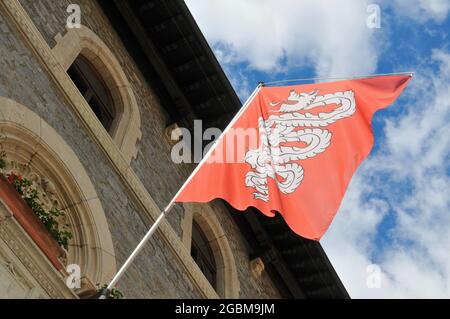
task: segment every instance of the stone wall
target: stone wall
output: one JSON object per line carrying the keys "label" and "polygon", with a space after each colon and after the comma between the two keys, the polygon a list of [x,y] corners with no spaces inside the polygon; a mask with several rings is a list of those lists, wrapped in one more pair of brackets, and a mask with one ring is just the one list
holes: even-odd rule
{"label": "stone wall", "polygon": [[[128,196],[122,181],[112,169],[110,163],[99,147],[84,130],[84,128],[56,87],[49,75],[44,72],[31,50],[24,45],[19,35],[7,23],[0,14],[0,94],[26,106],[39,115],[55,129],[75,152],[87,171],[97,192],[108,220],[117,256],[117,264],[121,265],[149,227],[141,218],[134,200]],[[138,67],[130,57],[107,19],[96,2],[88,0],[79,2],[82,9],[82,23],[96,33],[115,54],[131,84],[138,103],[141,117],[142,138],[138,146],[138,157],[132,161],[131,166],[159,207],[163,208],[188,175],[192,167],[174,164],[170,159],[170,145],[164,140],[164,130],[168,121],[166,115],[157,98],[145,81]],[[130,298],[194,298],[200,296],[189,280],[188,276],[164,242],[157,236],[147,244],[142,253],[120,283],[119,288]],[[234,253],[240,285],[240,297],[253,298],[278,297],[278,293],[265,273],[257,280],[250,275],[248,254],[239,230],[221,203],[214,203],[212,212],[219,218]],[[65,34],[66,6],[74,1],[58,0],[19,0],[50,47],[55,45],[54,37],[59,33]],[[169,221],[176,232],[181,238],[182,232],[181,222],[183,215],[183,208],[177,205],[173,212],[169,215]]]}

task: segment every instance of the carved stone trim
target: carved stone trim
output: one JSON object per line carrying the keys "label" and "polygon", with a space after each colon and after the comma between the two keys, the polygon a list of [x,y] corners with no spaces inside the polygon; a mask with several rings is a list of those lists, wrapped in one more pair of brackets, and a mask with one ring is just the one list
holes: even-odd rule
{"label": "carved stone trim", "polygon": [[259,279],[261,276],[265,268],[265,266],[262,260],[259,257],[254,259],[249,262],[250,271],[254,279]]}
{"label": "carved stone trim", "polygon": [[[22,105],[4,97],[0,97],[0,132],[3,137],[1,142],[2,150],[6,153],[8,166],[7,170],[17,170],[35,182],[38,188],[42,188],[50,199],[47,204],[51,207],[57,202],[60,209],[65,212],[65,217],[73,236],[69,243],[69,248],[67,254],[67,262],[79,264],[81,270],[81,274],[95,283],[108,283],[116,271],[116,263],[113,243],[106,217],[94,187],[85,169],[74,152],[57,132],[35,113]],[[40,177],[47,176],[46,180]]]}
{"label": "carved stone trim", "polygon": [[[159,216],[160,210],[139,179],[122,155],[118,147],[104,129],[72,82],[67,74],[53,54],[50,48],[20,3],[16,0],[1,0],[0,5],[0,10],[22,36],[24,41],[28,44],[44,68],[52,78],[57,86],[77,115],[91,137],[110,160],[113,167],[122,179],[129,193],[136,202],[149,223],[153,223]],[[163,221],[157,231],[184,268],[189,278],[196,286],[205,298],[218,298],[217,294],[201,272],[183,245],[176,233],[167,221]]]}
{"label": "carved stone trim", "polygon": [[58,270],[64,269],[63,262],[66,258],[66,253],[53,238],[46,228],[26,203],[11,185],[7,181],[4,176],[0,176],[0,197],[13,215],[14,219],[20,224],[22,228],[33,240],[40,249],[48,258],[54,267]]}
{"label": "carved stone trim", "polygon": [[[177,123],[173,123],[165,128],[164,135],[166,140],[168,144],[172,146],[178,143],[182,136],[182,132],[181,132],[180,128]],[[172,139],[172,137],[178,137],[178,139]]]}
{"label": "carved stone trim", "polygon": [[9,161],[6,158],[6,166],[3,170],[3,174],[8,174],[12,172],[17,173],[24,178],[28,179],[32,184],[33,189],[37,190],[39,195],[38,200],[46,210],[50,210],[53,208],[61,209],[58,198],[58,193],[56,188],[54,184],[47,178],[38,174],[31,169],[30,165],[17,162],[19,161]]}
{"label": "carved stone trim", "polygon": [[[39,249],[13,218],[9,218],[0,224],[0,238],[32,275],[34,279],[38,282],[40,287],[48,294],[50,298],[60,299],[63,298],[76,298],[76,296],[65,284],[64,278],[63,274],[57,272],[53,266],[49,262],[47,258]],[[8,212],[8,210],[4,204],[0,201],[0,211]]]}

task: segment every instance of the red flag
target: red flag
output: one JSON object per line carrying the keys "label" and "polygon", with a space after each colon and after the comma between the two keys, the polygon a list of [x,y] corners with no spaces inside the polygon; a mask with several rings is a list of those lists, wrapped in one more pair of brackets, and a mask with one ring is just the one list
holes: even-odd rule
{"label": "red flag", "polygon": [[392,75],[353,80],[282,87],[263,87],[224,135],[208,158],[177,197],[175,202],[208,202],[216,198],[222,198],[240,211],[252,206],[268,216],[273,217],[275,212],[279,212],[294,232],[309,239],[319,240],[325,233],[337,212],[347,187],[355,170],[371,151],[373,144],[371,121],[374,113],[392,103],[407,85],[412,76]]}

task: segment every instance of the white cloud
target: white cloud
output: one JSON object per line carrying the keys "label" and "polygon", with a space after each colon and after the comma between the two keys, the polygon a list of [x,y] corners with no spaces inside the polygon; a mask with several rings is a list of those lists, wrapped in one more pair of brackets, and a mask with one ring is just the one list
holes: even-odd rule
{"label": "white cloud", "polygon": [[434,20],[435,22],[439,23],[445,20],[450,10],[450,0],[395,0],[394,5],[397,15],[401,16],[403,15],[411,18],[421,23],[426,22],[430,20]]}
{"label": "white cloud", "polygon": [[[381,151],[365,162],[353,180],[337,218],[322,243],[336,269],[350,293],[354,297],[383,297],[450,298],[450,292],[450,206],[450,179],[446,172],[450,169],[450,86],[450,54],[440,50],[434,50],[430,64],[438,63],[438,69],[422,69],[413,82],[409,91],[411,103],[402,106],[407,110],[399,117],[386,121],[385,131],[386,137]],[[383,272],[382,289],[369,289],[366,284],[367,276],[366,267],[374,262],[378,263]],[[381,229],[385,236],[389,236],[389,243],[379,251],[379,239],[375,235],[387,217],[393,224],[389,232]],[[399,191],[398,187],[406,187],[408,189]]]}
{"label": "white cloud", "polygon": [[[291,66],[311,66],[319,76],[339,76],[374,72],[377,61],[377,50],[373,36],[373,30],[366,26],[368,0],[346,0],[344,5],[339,1],[332,0],[326,1],[306,0],[302,1],[292,0],[280,0],[276,1],[264,0],[229,0],[225,1],[215,0],[188,0],[186,2],[208,40],[214,47],[218,44],[232,53],[232,62],[247,62],[253,69],[265,71],[284,71]],[[226,61],[220,60],[226,65]]]}
{"label": "white cloud", "polygon": [[[385,138],[376,142],[383,142],[381,150],[364,163],[353,179],[339,213],[322,243],[333,264],[352,297],[360,298],[439,297],[450,297],[450,256],[448,252],[450,245],[450,164],[450,54],[441,50],[434,50],[432,56],[422,63],[429,66],[420,68],[407,93],[411,102],[401,106],[401,115],[385,120]],[[207,0],[185,0],[222,64],[227,69],[233,83],[239,90],[248,91],[249,85],[244,72],[254,70],[264,71],[268,74],[283,72],[290,77],[289,68],[299,69],[310,67],[321,77],[371,73],[376,70],[379,54],[383,49],[379,43],[387,39],[391,30],[386,24],[402,17],[410,18],[419,23],[433,22],[442,23],[450,13],[450,0],[406,0],[382,1],[382,29],[369,29],[366,25],[368,0],[346,0],[343,6],[342,1],[290,0]],[[382,271],[382,289],[369,289],[367,267],[374,263],[379,264]],[[394,16],[385,16],[384,12],[390,5],[394,10]],[[390,230],[386,231],[385,221],[391,221]],[[389,244],[379,245],[382,236]],[[249,68],[242,70],[242,62]]]}
{"label": "white cloud", "polygon": [[245,69],[243,69],[236,65],[236,54],[228,49],[223,47],[223,45],[216,45],[214,48],[214,52],[217,58],[223,66],[225,72],[228,76],[228,78],[235,89],[237,94],[241,99],[246,100],[249,95],[254,88],[251,84],[246,75]]}

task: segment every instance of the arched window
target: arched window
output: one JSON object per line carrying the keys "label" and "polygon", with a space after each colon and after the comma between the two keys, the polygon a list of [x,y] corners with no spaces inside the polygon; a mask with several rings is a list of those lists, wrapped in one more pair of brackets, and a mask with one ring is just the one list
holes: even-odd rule
{"label": "arched window", "polygon": [[111,126],[116,115],[115,107],[110,92],[101,76],[90,62],[80,54],[67,71],[69,75],[100,121],[107,131],[111,131]]}
{"label": "arched window", "polygon": [[[57,43],[52,50],[60,65],[64,69],[83,95],[94,112],[119,148],[125,160],[129,163],[137,156],[137,143],[141,137],[141,125],[139,109],[131,84],[115,55],[99,37],[87,27],[68,29],[64,35],[58,34],[55,39]],[[90,125],[95,124],[95,121],[87,120]],[[91,91],[86,92],[89,87]]]}
{"label": "arched window", "polygon": [[207,239],[202,230],[197,223],[193,220],[192,231],[191,256],[197,264],[201,270],[212,286],[216,289],[216,279],[217,273],[216,264],[213,252],[211,248]]}
{"label": "arched window", "polygon": [[185,212],[182,224],[183,233],[182,238],[183,243],[191,255],[193,259],[203,273],[206,279],[216,291],[218,295],[223,298],[238,298],[240,289],[235,260],[226,235],[221,225],[212,208],[207,204],[202,204],[184,203]]}
{"label": "arched window", "polygon": [[[64,276],[69,276],[65,269],[69,265],[79,265],[81,273],[81,288],[72,291],[80,296],[95,292],[95,285],[109,282],[116,272],[115,252],[109,226],[98,195],[87,172],[73,150],[59,134],[47,123],[35,113],[24,106],[4,97],[0,97],[0,145],[4,156],[2,173],[6,175],[13,172],[32,182],[32,186],[40,195],[39,202],[48,211],[54,207],[63,212],[64,216],[57,221],[61,225],[65,225],[72,235],[65,253],[57,256],[59,262],[53,263],[51,258],[42,260],[44,249],[50,245],[48,241],[37,240],[31,245],[22,245],[26,240],[35,239],[40,233],[33,226],[33,220],[28,220],[21,224],[10,219],[7,224],[1,215],[3,202],[0,203],[0,284],[2,281],[2,255],[10,254],[7,261],[15,269],[23,271],[14,281],[16,287],[27,286],[25,290],[34,291],[34,287],[39,290],[36,295],[27,295],[33,297],[57,298],[75,296],[64,292],[68,289]],[[11,250],[1,243],[4,238],[17,241],[17,245]],[[1,227],[9,229],[14,226],[15,234],[7,237]],[[28,296],[23,294],[19,298]],[[29,225],[23,227],[17,225]],[[38,246],[42,252],[38,251]]]}

